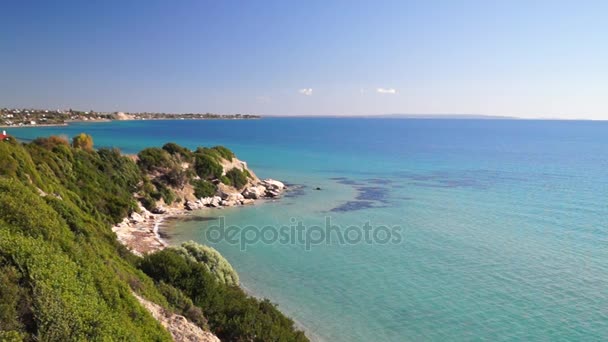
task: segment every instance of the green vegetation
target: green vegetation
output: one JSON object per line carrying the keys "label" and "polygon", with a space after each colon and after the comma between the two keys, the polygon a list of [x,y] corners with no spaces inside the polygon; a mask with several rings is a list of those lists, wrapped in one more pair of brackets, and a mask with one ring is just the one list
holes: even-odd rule
{"label": "green vegetation", "polygon": [[195,166],[194,164],[196,174],[202,179],[207,180],[216,179],[222,176],[223,169],[220,163],[212,156],[206,153],[199,153],[198,150],[195,154]]}
{"label": "green vegetation", "polygon": [[211,247],[198,244],[192,241],[183,243],[180,247],[172,247],[180,254],[185,257],[202,264],[208,272],[212,274],[217,280],[224,284],[232,286],[239,286],[239,279],[237,273],[223,256],[218,251]]}
{"label": "green vegetation", "polygon": [[179,156],[179,158],[185,162],[191,162],[193,158],[193,152],[186,148],[178,145],[179,144],[173,143],[171,143],[173,142],[165,144],[165,145],[161,148],[173,156]]}
{"label": "green vegetation", "polygon": [[80,134],[74,137],[72,143],[73,147],[82,149],[88,151],[92,151],[93,149],[93,140],[91,136],[84,133],[80,133]]}
{"label": "green vegetation", "polygon": [[141,152],[137,163],[114,148],[94,151],[91,136],[79,135],[70,146],[67,139],[58,137],[40,138],[26,145],[12,141],[0,142],[0,275],[0,341],[113,341],[170,341],[170,336],[134,298],[132,292],[186,317],[203,328],[209,328],[225,341],[297,341],[306,339],[302,333],[295,330],[292,321],[280,313],[273,304],[248,297],[238,286],[238,277],[227,261],[213,249],[191,243],[140,258],[132,254],[119,244],[110,227],[138,208],[134,194],[145,204],[153,206],[157,198],[168,202],[176,200],[173,190],[180,181],[197,183],[202,191],[209,186],[208,179],[194,181],[194,174],[181,168],[181,162],[188,159],[188,152],[176,145],[167,145],[162,149],[148,149]]}
{"label": "green vegetation", "polygon": [[205,180],[193,180],[192,184],[194,188],[194,193],[197,198],[211,197],[214,196],[217,190],[217,186],[209,181]]}
{"label": "green vegetation", "polygon": [[185,257],[178,251],[174,249],[165,250],[146,256],[141,264],[141,269],[156,281],[168,284],[181,291],[190,298],[196,306],[203,308],[210,328],[221,340],[230,341],[308,341],[301,331],[294,330],[292,320],[286,317],[271,303],[267,300],[259,300],[246,295],[240,287],[227,285],[217,280],[207,269],[203,264],[189,257]]}
{"label": "green vegetation", "polygon": [[249,173],[236,168],[233,168],[227,172],[226,173],[226,177],[228,181],[229,182],[225,184],[231,185],[238,189],[242,188],[247,184],[248,180],[248,175]]}

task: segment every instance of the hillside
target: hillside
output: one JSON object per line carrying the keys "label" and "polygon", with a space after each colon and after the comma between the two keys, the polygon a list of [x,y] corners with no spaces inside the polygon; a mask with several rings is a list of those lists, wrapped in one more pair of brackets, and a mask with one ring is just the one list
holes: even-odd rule
{"label": "hillside", "polygon": [[243,184],[243,173],[219,174],[210,154],[233,153],[222,147],[199,153],[191,151],[195,174],[185,169],[175,174],[172,162],[180,158],[190,158],[186,148],[176,152],[141,154],[137,162],[115,150],[106,149],[94,150],[92,137],[82,134],[70,142],[58,137],[40,138],[28,144],[21,144],[11,139],[0,142],[0,284],[0,340],[17,341],[87,341],[110,340],[141,341],[170,341],[172,336],[141,303],[135,295],[150,303],[147,307],[161,308],[166,316],[182,321],[181,316],[202,329],[211,331],[223,341],[306,341],[304,334],[294,329],[292,321],[279,312],[273,304],[249,297],[232,280],[231,269],[223,258],[213,260],[225,266],[222,277],[210,271],[209,258],[197,257],[211,252],[209,247],[196,245],[168,249],[142,257],[135,256],[119,243],[111,227],[139,210],[141,203],[152,210],[159,210],[159,203],[166,204],[183,202],[173,190],[191,184],[206,195],[223,181],[237,187]]}

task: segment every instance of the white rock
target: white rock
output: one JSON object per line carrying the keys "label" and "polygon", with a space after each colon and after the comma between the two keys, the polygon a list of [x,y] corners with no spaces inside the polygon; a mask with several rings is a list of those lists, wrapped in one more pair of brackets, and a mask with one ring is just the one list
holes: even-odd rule
{"label": "white rock", "polygon": [[214,196],[211,201],[210,204],[210,206],[215,207],[219,207],[222,200],[219,196]]}
{"label": "white rock", "polygon": [[130,216],[130,221],[134,223],[141,223],[145,221],[145,218],[140,215],[140,214],[136,212],[132,212]]}
{"label": "white rock", "polygon": [[201,204],[207,206],[211,205],[212,201],[213,201],[213,197],[204,197],[206,198],[201,198],[200,201]]}
{"label": "white rock", "polygon": [[260,185],[261,186],[250,187],[244,190],[242,194],[244,198],[249,199],[258,199],[264,196],[266,189],[265,187]]}
{"label": "white rock", "polygon": [[232,200],[223,200],[219,203],[223,206],[227,206],[227,207],[231,206],[235,206],[237,203],[236,201]]}
{"label": "white rock", "polygon": [[282,190],[286,187],[285,186],[282,182],[275,180],[271,179],[267,179],[262,181],[262,185],[264,185],[267,189],[274,190]]}

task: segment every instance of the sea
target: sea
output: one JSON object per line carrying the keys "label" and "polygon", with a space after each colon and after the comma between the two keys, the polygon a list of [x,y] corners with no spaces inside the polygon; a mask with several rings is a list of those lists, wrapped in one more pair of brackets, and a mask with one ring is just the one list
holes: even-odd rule
{"label": "sea", "polygon": [[578,121],[328,118],[265,118],[257,120],[153,121],[118,121],[103,123],[75,123],[68,126],[8,129],[8,133],[25,140],[39,136],[91,134],[97,147],[118,147],[125,153],[136,153],[143,148],[173,142],[189,147],[223,145],[234,151],[261,178],[273,178],[288,184],[288,190],[281,199],[263,201],[247,207],[202,210],[163,229],[172,245],[191,240],[210,245],[220,251],[238,271],[243,287],[252,294],[272,300],[316,341],[608,341],[608,122]]}

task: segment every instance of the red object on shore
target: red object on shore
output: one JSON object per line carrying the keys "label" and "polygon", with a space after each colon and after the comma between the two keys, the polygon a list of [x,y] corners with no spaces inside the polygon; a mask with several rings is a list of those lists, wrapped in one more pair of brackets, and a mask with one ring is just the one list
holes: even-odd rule
{"label": "red object on shore", "polygon": [[2,134],[0,134],[0,141],[3,141],[9,138],[9,137],[6,133],[6,131],[2,131]]}

